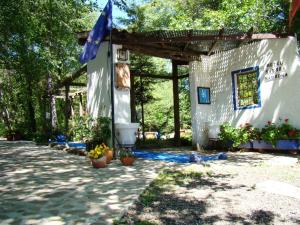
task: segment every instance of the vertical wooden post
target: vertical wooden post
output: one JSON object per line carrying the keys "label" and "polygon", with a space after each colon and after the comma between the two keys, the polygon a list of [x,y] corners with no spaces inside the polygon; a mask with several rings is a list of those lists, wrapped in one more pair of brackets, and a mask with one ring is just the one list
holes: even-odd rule
{"label": "vertical wooden post", "polygon": [[173,85],[173,95],[174,113],[174,134],[175,132],[174,139],[174,143],[175,145],[179,145],[180,143],[180,122],[179,103],[179,99],[178,80],[178,67],[176,63],[177,62],[172,61],[172,67]]}
{"label": "vertical wooden post", "polygon": [[68,122],[69,118],[69,91],[70,87],[71,86],[67,85],[65,87],[65,132],[67,132],[68,131],[69,123],[68,124],[69,120]]}
{"label": "vertical wooden post", "polygon": [[130,77],[130,100],[131,116],[131,122],[134,123],[136,122],[136,112],[135,95],[135,90],[134,77],[132,74]]}
{"label": "vertical wooden post", "polygon": [[144,89],[142,76],[140,76],[141,93],[142,97],[141,105],[142,115],[142,130],[143,142],[145,142],[145,132],[144,117],[144,99],[143,94],[144,96]]}

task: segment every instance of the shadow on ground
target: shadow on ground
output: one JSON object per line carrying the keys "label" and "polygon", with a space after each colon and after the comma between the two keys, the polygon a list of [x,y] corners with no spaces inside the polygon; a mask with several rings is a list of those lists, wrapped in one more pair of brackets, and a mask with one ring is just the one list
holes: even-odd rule
{"label": "shadow on ground", "polygon": [[56,224],[89,224],[93,223],[100,224],[108,224],[133,202],[144,189],[147,184],[156,176],[156,172],[166,164],[158,162],[137,160],[135,166],[131,167],[123,167],[118,161],[114,161],[107,168],[101,169],[95,169],[91,167],[89,162],[86,158],[67,154],[64,151],[54,150],[44,146],[37,146],[29,142],[0,142],[0,191],[1,195],[0,204],[0,221],[9,224],[39,224],[53,222]]}
{"label": "shadow on ground", "polygon": [[[206,224],[241,224],[245,225],[258,224],[270,225],[275,223],[276,213],[268,210],[248,208],[245,213],[228,209],[231,204],[238,208],[237,202],[230,195],[226,196],[227,192],[233,190],[237,193],[241,192],[248,193],[250,188],[242,184],[237,184],[233,185],[224,181],[232,179],[234,175],[230,174],[217,175],[212,174],[192,177],[192,179],[181,180],[185,176],[184,172],[180,174],[180,180],[174,175],[172,175],[172,171],[168,170],[163,174],[170,174],[172,178],[172,184],[176,184],[176,190],[169,186],[162,186],[160,181],[153,182],[141,196],[134,206],[130,207],[126,214],[122,217],[118,224],[138,224],[142,221],[147,221],[151,224],[178,225],[187,224],[191,225]],[[281,222],[285,224],[292,220],[296,224],[298,220],[295,218],[281,218]],[[223,193],[223,195],[218,195],[215,193]]]}

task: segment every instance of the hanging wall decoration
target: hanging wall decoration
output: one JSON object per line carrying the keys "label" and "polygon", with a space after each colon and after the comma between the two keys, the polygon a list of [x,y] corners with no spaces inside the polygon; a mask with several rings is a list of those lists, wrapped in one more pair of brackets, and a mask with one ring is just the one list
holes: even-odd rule
{"label": "hanging wall decoration", "polygon": [[116,80],[116,85],[118,89],[130,89],[130,73],[129,66],[128,64],[118,63],[116,65],[115,63]]}
{"label": "hanging wall decoration", "polygon": [[208,87],[197,87],[198,100],[198,104],[211,104],[210,95],[210,88]]}

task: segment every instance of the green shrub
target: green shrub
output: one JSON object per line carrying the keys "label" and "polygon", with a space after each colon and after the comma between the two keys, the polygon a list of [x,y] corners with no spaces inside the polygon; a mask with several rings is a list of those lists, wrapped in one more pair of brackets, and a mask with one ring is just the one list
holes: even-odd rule
{"label": "green shrub", "polygon": [[276,124],[268,121],[264,128],[261,129],[255,128],[250,124],[248,123],[238,128],[233,127],[227,122],[220,126],[220,130],[219,137],[224,143],[233,142],[233,147],[237,147],[242,144],[255,140],[262,140],[270,143],[275,147],[277,140],[294,139],[300,139],[300,131],[288,123],[288,119],[285,119],[283,123],[280,118],[280,124]]}
{"label": "green shrub", "polygon": [[89,116],[80,116],[75,118],[74,118],[72,127],[71,127],[69,135],[72,140],[77,141],[81,141],[92,142],[96,144],[101,144],[103,141],[106,145],[111,136],[111,119],[106,117],[101,117],[97,119],[96,120]]}
{"label": "green shrub", "polygon": [[220,126],[220,131],[219,135],[220,139],[224,142],[233,142],[233,147],[237,147],[243,144],[260,138],[260,132],[258,128],[253,128],[252,124],[247,123],[239,128],[232,127],[229,123],[224,123],[224,124]]}

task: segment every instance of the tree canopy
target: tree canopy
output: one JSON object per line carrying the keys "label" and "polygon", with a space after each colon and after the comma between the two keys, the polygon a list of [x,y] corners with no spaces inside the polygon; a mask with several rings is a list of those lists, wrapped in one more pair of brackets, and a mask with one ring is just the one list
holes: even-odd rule
{"label": "tree canopy", "polygon": [[[51,91],[56,84],[80,67],[78,58],[81,48],[77,43],[76,32],[91,29],[100,10],[97,5],[97,1],[89,0],[11,0],[0,2],[0,96],[0,115],[5,127],[6,132],[20,130],[29,138],[38,133],[44,134],[49,132],[50,121],[47,117],[51,103]],[[246,0],[242,1],[232,0],[151,0],[135,1],[113,0],[114,5],[127,13],[127,18],[120,18],[119,22],[130,31],[170,30],[189,29],[214,30],[222,28],[246,31],[252,27],[258,32],[287,31],[287,21],[290,4],[290,0]],[[170,93],[162,96],[156,93],[171,86],[166,82],[154,82],[143,78],[143,90],[137,85],[137,104],[146,104],[146,110],[151,110],[151,115],[146,119],[148,128],[172,130],[172,113],[166,114],[172,110],[172,97]],[[137,73],[146,73],[154,75],[165,75],[169,74],[170,61],[134,54],[131,58],[131,68]],[[188,127],[190,123],[189,109],[190,105],[187,80],[180,82],[180,98],[182,127]],[[292,31],[300,35],[299,21],[300,17],[299,12],[294,19]],[[59,101],[57,105],[59,111],[64,105]],[[163,116],[168,115],[168,122]],[[137,84],[141,81],[136,79]]]}

